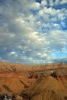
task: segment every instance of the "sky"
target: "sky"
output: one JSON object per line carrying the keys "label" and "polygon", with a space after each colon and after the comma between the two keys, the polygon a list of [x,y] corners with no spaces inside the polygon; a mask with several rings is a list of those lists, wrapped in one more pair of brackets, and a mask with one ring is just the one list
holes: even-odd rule
{"label": "sky", "polygon": [[15,63],[35,64],[40,64],[55,63],[62,62],[67,63],[67,0],[0,0],[0,61]]}

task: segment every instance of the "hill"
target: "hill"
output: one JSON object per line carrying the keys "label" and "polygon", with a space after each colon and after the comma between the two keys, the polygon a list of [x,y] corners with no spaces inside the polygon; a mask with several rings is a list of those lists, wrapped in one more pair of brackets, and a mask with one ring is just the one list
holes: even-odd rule
{"label": "hill", "polygon": [[17,72],[3,72],[1,73],[0,74],[0,93],[19,93],[26,88],[30,86],[31,82],[31,80],[24,76],[23,76]]}
{"label": "hill", "polygon": [[[60,81],[54,78],[54,77],[48,76],[50,77],[46,77],[46,79],[42,78],[43,79],[38,80],[32,85],[27,89],[26,88],[26,92],[25,90],[21,95],[25,98],[23,99],[30,100],[67,100],[67,89],[62,82],[63,81]],[[67,83],[67,80],[66,81]]]}
{"label": "hill", "polygon": [[15,64],[3,62],[0,62],[0,99],[2,100],[4,99],[1,99],[2,96],[6,94],[10,96],[8,97],[13,97],[15,98],[11,100],[38,100],[36,99],[41,100],[67,100],[67,64],[61,63],[55,64],[39,65],[35,65],[19,64]]}
{"label": "hill", "polygon": [[42,73],[45,75],[43,76],[50,75],[51,71],[57,71],[55,72],[59,75],[67,75],[67,64],[60,62],[62,63],[54,64],[40,65],[35,65],[21,64],[15,64],[3,62],[0,62],[0,72],[8,71],[12,72],[10,71],[14,72],[18,72],[27,77],[29,77],[31,73],[32,74],[35,76],[36,74],[39,75]]}

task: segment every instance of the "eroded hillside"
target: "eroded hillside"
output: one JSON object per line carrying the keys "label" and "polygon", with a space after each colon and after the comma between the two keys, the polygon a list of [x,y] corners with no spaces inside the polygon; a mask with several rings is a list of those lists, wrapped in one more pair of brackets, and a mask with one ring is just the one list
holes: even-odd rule
{"label": "eroded hillside", "polygon": [[[67,64],[61,63],[55,64],[39,65],[35,65],[31,66],[33,65],[21,64],[15,64],[0,62],[0,96],[0,100],[4,100],[5,99],[1,99],[2,96],[7,94],[8,96],[6,97],[11,97],[12,99],[13,100],[67,100]],[[8,98],[7,100],[9,100]]]}

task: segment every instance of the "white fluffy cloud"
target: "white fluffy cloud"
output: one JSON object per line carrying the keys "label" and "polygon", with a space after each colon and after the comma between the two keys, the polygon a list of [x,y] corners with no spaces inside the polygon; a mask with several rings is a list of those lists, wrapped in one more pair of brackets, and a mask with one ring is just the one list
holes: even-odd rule
{"label": "white fluffy cloud", "polygon": [[41,5],[42,6],[46,6],[47,4],[47,0],[42,0]]}
{"label": "white fluffy cloud", "polygon": [[30,6],[31,9],[38,10],[40,8],[40,4],[35,2],[31,4],[33,5]]}
{"label": "white fluffy cloud", "polygon": [[[66,26],[66,16],[67,10],[64,8],[60,9],[56,9],[52,7],[47,8],[48,3],[47,0],[42,0],[41,4],[32,0],[16,0],[13,1],[9,0],[9,3],[8,0],[6,1],[8,2],[2,1],[0,5],[0,25],[0,57],[1,55],[0,60],[3,61],[17,62],[26,63],[32,63],[30,64],[37,63],[45,63],[54,62],[54,58],[55,59],[57,54],[56,51],[60,51],[60,54],[61,52],[63,56],[61,57],[66,57],[67,55],[65,56],[67,47],[66,44],[67,31]],[[52,1],[50,0],[50,2],[49,2],[51,6],[55,4],[56,6],[58,3],[58,1],[56,0],[53,4],[53,0]],[[65,29],[65,30],[63,29],[64,27]]]}
{"label": "white fluffy cloud", "polygon": [[61,0],[61,4],[67,3],[67,0]]}
{"label": "white fluffy cloud", "polygon": [[51,6],[55,6],[59,4],[62,4],[67,3],[67,0],[42,0],[41,3],[42,8],[43,7],[48,5]]}

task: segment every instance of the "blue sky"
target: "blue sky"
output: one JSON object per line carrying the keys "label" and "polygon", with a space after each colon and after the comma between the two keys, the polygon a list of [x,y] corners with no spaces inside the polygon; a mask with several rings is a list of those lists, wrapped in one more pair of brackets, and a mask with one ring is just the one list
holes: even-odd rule
{"label": "blue sky", "polygon": [[35,64],[41,64],[54,63],[63,62],[67,63],[67,0],[0,0],[0,61],[3,61],[17,63]]}

